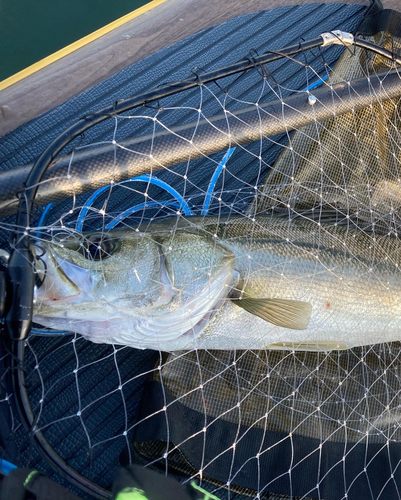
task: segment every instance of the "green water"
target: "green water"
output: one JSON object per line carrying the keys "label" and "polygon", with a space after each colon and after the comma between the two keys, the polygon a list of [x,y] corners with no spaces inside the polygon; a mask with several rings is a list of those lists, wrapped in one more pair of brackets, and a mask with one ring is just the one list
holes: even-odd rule
{"label": "green water", "polygon": [[73,42],[149,2],[149,0],[34,0],[0,0],[0,82],[8,77]]}

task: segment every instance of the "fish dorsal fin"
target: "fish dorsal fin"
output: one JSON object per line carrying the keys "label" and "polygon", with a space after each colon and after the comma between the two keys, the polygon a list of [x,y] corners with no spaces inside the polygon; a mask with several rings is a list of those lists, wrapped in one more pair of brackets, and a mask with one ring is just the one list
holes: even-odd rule
{"label": "fish dorsal fin", "polygon": [[251,298],[248,297],[233,301],[236,305],[274,325],[297,330],[303,330],[307,328],[310,319],[312,308],[310,303],[301,301],[284,299],[271,299]]}

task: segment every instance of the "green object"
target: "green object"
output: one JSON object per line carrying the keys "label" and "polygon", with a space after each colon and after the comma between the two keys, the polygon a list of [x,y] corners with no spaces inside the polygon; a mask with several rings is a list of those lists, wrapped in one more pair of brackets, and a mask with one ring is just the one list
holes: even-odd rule
{"label": "green object", "polygon": [[39,472],[35,470],[32,470],[28,475],[23,484],[24,487],[27,487],[30,482],[34,476],[38,474]]}
{"label": "green object", "polygon": [[204,496],[202,500],[220,500],[218,497],[207,491],[202,488],[193,481],[190,483],[192,488],[203,494]]}
{"label": "green object", "polygon": [[117,495],[115,499],[116,500],[148,500],[143,490],[133,487],[127,487],[120,491]]}

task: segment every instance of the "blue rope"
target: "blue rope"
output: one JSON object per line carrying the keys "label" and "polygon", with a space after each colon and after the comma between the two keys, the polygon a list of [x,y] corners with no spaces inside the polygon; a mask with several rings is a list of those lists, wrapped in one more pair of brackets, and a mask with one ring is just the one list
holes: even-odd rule
{"label": "blue rope", "polygon": [[109,185],[98,189],[98,190],[94,192],[91,196],[86,202],[84,206],[81,210],[77,220],[76,229],[77,231],[81,232],[83,227],[84,221],[84,219],[89,209],[89,208],[98,196],[103,192],[111,186]]}
{"label": "blue rope", "polygon": [[[179,203],[180,208],[184,211],[185,215],[192,215],[192,212],[189,207],[184,198],[173,188],[165,182],[157,178],[147,175],[143,175],[136,177],[119,183],[115,185],[125,184],[131,182],[146,182],[157,186],[162,188],[171,194]],[[85,217],[90,207],[97,197],[103,192],[111,186],[109,185],[101,188],[96,191],[91,196],[87,201],[81,211],[78,217],[76,228],[77,231],[82,232]]]}
{"label": "blue rope", "polygon": [[185,200],[181,194],[177,192],[174,188],[165,182],[157,178],[146,175],[142,175],[132,180],[137,181],[148,182],[164,189],[174,197],[180,204],[180,208],[184,211],[185,215],[193,215],[192,211]]}
{"label": "blue rope", "polygon": [[309,91],[318,86],[322,83],[328,79],[328,75],[326,75],[315,82],[306,88],[305,91]]}
{"label": "blue rope", "polygon": [[51,203],[47,204],[40,218],[38,225],[38,229],[36,233],[36,239],[40,239],[40,228],[44,225],[44,221],[46,216],[53,204],[54,203]]}
{"label": "blue rope", "polygon": [[118,216],[110,223],[106,226],[106,230],[109,230],[115,227],[126,218],[132,214],[138,211],[149,207],[160,206],[168,206],[175,207],[180,209],[182,207],[178,204],[173,202],[147,202],[137,205],[126,210]]}
{"label": "blue rope", "polygon": [[235,147],[229,149],[215,170],[211,179],[206,193],[202,211],[202,215],[207,215],[208,210],[210,205],[212,195],[217,181],[219,177],[221,172],[225,166],[231,156],[235,150]]}

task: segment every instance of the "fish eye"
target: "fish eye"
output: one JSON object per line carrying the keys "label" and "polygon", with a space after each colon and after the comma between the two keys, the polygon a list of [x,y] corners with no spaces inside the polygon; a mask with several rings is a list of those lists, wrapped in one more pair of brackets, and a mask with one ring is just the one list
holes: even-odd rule
{"label": "fish eye", "polygon": [[106,259],[116,250],[117,246],[115,242],[110,238],[106,236],[102,235],[90,235],[83,243],[83,253],[86,258],[97,261]]}

